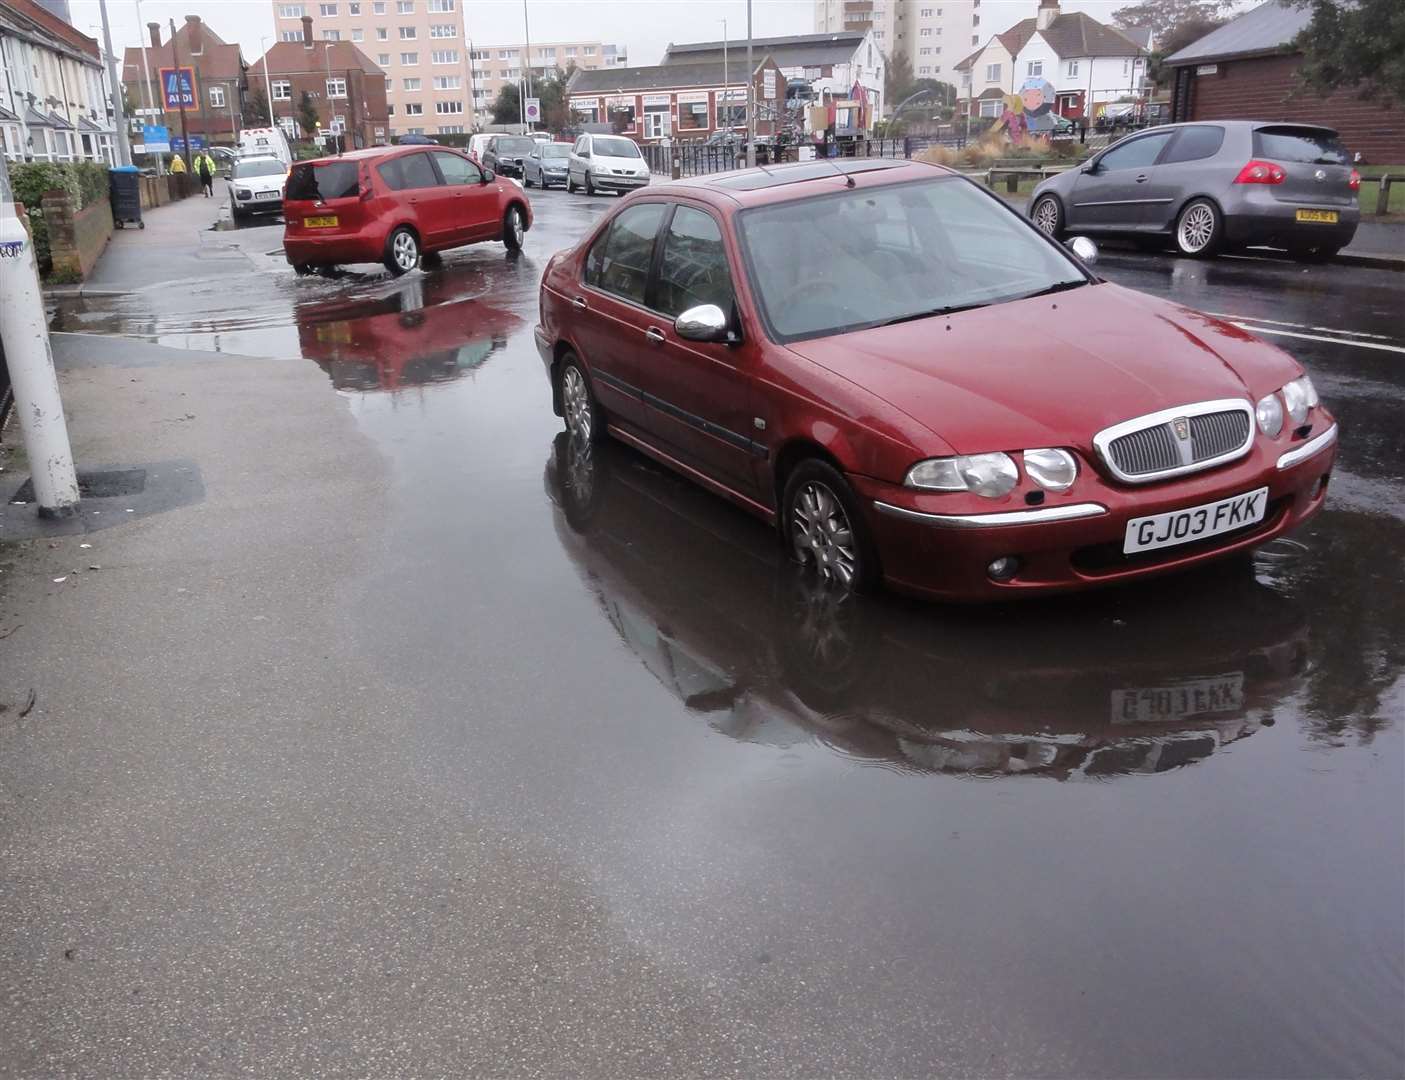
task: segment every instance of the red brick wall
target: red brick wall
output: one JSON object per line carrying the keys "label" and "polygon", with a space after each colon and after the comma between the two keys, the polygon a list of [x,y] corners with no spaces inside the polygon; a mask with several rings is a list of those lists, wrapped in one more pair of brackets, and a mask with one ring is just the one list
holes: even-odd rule
{"label": "red brick wall", "polygon": [[1194,68],[1183,69],[1193,80],[1189,116],[1176,119],[1210,120],[1243,119],[1321,124],[1337,129],[1350,152],[1362,154],[1368,164],[1405,164],[1405,108],[1388,109],[1355,99],[1350,93],[1336,93],[1324,98],[1308,90],[1290,98],[1301,57],[1294,55],[1217,62],[1217,74],[1194,76]]}

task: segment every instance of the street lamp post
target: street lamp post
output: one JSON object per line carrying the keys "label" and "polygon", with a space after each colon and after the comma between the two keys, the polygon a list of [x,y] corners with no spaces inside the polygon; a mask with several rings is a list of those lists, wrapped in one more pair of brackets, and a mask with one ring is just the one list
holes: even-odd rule
{"label": "street lamp post", "polygon": [[727,131],[731,130],[731,113],[730,90],[728,62],[728,50],[727,21],[724,17],[721,21],[724,33],[723,46],[724,72],[723,107],[725,111]]}
{"label": "street lamp post", "polygon": [[[156,101],[151,82],[151,69],[146,50],[146,38],[139,35],[140,50],[142,61],[148,115],[153,121],[158,114],[163,124],[165,119],[164,107],[156,114]],[[165,175],[164,156],[158,153],[153,155],[156,159],[157,173],[159,177]],[[135,0],[137,19],[139,28],[145,29],[141,15],[140,0]]]}
{"label": "street lamp post", "polygon": [[525,86],[525,93],[520,92],[519,96],[520,100],[522,124],[527,127],[526,113],[526,97],[531,95],[532,86],[531,79],[530,31],[527,0],[523,0],[524,34],[524,60],[522,72]]}
{"label": "street lamp post", "polygon": [[268,111],[268,118],[270,127],[277,127],[273,109],[273,99],[270,74],[269,51],[264,44],[265,36],[260,36],[259,40],[263,55],[264,76]]}
{"label": "street lamp post", "polygon": [[113,54],[110,27],[107,11],[106,0],[99,0],[101,18],[113,107],[114,122],[117,129],[119,151],[121,164],[128,167],[132,164],[132,160],[126,116],[122,100],[122,91],[123,85],[119,80],[116,60]]}
{"label": "street lamp post", "polygon": [[747,0],[747,150],[747,167],[752,168],[756,166],[755,133],[755,72],[753,64],[752,15],[752,0]]}

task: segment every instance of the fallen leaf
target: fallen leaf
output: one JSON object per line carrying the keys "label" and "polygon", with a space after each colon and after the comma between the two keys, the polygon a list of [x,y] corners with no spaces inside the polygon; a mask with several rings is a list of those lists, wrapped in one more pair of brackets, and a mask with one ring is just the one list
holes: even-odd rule
{"label": "fallen leaf", "polygon": [[35,690],[30,688],[26,703],[17,715],[21,718],[24,718],[31,712],[35,705],[37,696]]}

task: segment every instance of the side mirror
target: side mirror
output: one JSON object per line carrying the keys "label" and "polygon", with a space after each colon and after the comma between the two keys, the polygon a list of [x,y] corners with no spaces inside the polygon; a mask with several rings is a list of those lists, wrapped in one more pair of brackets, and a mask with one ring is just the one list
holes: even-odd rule
{"label": "side mirror", "polygon": [[675,333],[684,340],[707,342],[725,341],[728,336],[728,318],[721,308],[712,304],[705,304],[688,309],[678,316],[674,324]]}
{"label": "side mirror", "polygon": [[1098,172],[1099,166],[1096,160],[1091,160],[1080,166],[1080,172],[1087,174],[1094,174]]}
{"label": "side mirror", "polygon": [[1067,243],[1068,248],[1086,265],[1090,266],[1097,263],[1099,256],[1099,249],[1095,242],[1086,236],[1074,236]]}
{"label": "side mirror", "polygon": [[487,183],[491,181],[495,178],[495,172],[490,168],[484,168],[482,171],[483,183]]}
{"label": "side mirror", "polygon": [[585,158],[591,158],[591,154],[589,149],[585,149],[580,151],[578,156]]}

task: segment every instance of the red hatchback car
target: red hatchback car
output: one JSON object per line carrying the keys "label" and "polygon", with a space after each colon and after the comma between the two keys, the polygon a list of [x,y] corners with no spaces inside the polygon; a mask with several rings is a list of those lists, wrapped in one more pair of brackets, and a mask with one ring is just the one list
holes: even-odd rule
{"label": "red hatchback car", "polygon": [[381,261],[395,276],[416,268],[422,255],[476,242],[501,240],[510,250],[519,250],[532,220],[529,199],[515,182],[499,178],[461,153],[447,147],[403,146],[373,148],[293,165],[284,195],[285,251],[289,263],[301,273],[319,266]]}
{"label": "red hatchback car", "polygon": [[575,247],[552,257],[543,278],[537,344],[552,380],[556,410],[580,439],[614,435],[776,525],[795,557],[846,588],[877,583],[939,599],[985,599],[1087,587],[1162,573],[1251,548],[1302,523],[1323,505],[1338,429],[1299,364],[1288,355],[1221,320],[1108,283],[990,194],[950,171],[922,163],[862,161],[808,163],[673,182],[631,196]]}

